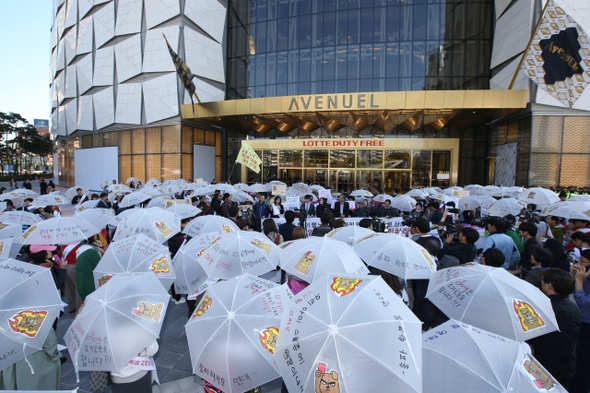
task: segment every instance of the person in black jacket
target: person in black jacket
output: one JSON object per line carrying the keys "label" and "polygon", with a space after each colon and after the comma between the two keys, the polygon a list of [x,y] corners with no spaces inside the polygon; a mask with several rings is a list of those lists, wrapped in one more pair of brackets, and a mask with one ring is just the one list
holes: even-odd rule
{"label": "person in black jacket", "polygon": [[322,237],[324,236],[333,229],[331,225],[332,217],[331,213],[324,211],[320,217],[321,223],[322,224],[318,227],[314,228],[312,232],[312,236]]}
{"label": "person in black jacket", "polygon": [[295,218],[295,214],[291,209],[285,212],[284,219],[285,217],[286,222],[278,226],[278,233],[283,237],[284,242],[293,240],[293,230],[297,227],[293,223]]}
{"label": "person in black jacket", "polygon": [[387,198],[383,203],[378,212],[377,217],[382,217],[387,218],[398,217],[401,215],[399,210],[391,206],[391,201]]}
{"label": "person in black jacket", "polygon": [[442,220],[443,214],[440,210],[440,205],[438,202],[434,201],[428,206],[429,210],[429,214],[428,218],[430,222],[434,225],[438,225],[441,220]]}
{"label": "person in black jacket", "polygon": [[524,251],[521,258],[521,263],[523,270],[529,270],[532,268],[531,257],[533,252],[537,249],[542,249],[543,247],[541,242],[536,238],[537,232],[537,226],[531,222],[525,221],[520,224],[519,228],[520,236],[525,239],[524,247]]}
{"label": "person in black jacket", "polygon": [[574,280],[568,273],[558,268],[551,268],[544,271],[542,281],[543,292],[549,297],[559,326],[559,331],[552,332],[527,341],[533,350],[533,355],[564,388],[569,390],[570,381],[576,369],[576,359],[575,350],[582,322],[580,310],[577,305],[568,299],[574,285]]}
{"label": "person in black jacket", "polygon": [[330,207],[327,203],[327,199],[323,197],[319,199],[318,204],[315,208],[315,214],[317,217],[321,217],[322,213],[325,212],[331,212],[331,208]]}
{"label": "person in black jacket", "polygon": [[[463,228],[461,232],[449,234],[444,240],[443,247],[438,255],[438,259],[442,259],[444,255],[450,255],[456,257],[461,265],[475,261],[477,254],[477,248],[475,244],[479,238],[479,233],[474,228]],[[459,243],[454,243],[454,239],[456,235],[458,237]]]}
{"label": "person in black jacket", "polygon": [[341,218],[351,217],[351,212],[348,204],[345,200],[345,198],[343,194],[342,194],[338,196],[338,201],[335,203],[333,212],[336,217]]}

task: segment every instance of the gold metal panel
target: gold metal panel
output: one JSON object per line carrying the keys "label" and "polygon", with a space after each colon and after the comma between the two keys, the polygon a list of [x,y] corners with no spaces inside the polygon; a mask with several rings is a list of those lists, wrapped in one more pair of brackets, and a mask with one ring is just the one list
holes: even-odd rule
{"label": "gold metal panel", "polygon": [[267,109],[266,108],[266,102],[267,98],[254,98],[256,99],[251,99],[251,107],[252,113],[256,114],[261,113],[268,113]]}
{"label": "gold metal panel", "polygon": [[162,175],[161,164],[161,154],[148,154],[145,156],[146,160],[146,180],[153,178],[160,180]]}
{"label": "gold metal panel", "polygon": [[464,105],[466,105],[470,108],[476,109],[477,108],[482,108],[484,99],[485,91],[481,90],[473,90],[471,91],[465,91]]}
{"label": "gold metal panel", "polygon": [[504,96],[504,90],[485,90],[484,93],[484,98],[482,108],[501,108]]}
{"label": "gold metal panel", "polygon": [[124,181],[130,177],[131,177],[132,170],[131,165],[131,156],[129,155],[120,155],[119,158],[119,179],[120,181]]}
{"label": "gold metal panel", "polygon": [[145,172],[145,155],[141,154],[143,155],[135,155],[131,156],[132,158],[132,176],[142,180],[144,182],[146,181]]}
{"label": "gold metal panel", "polygon": [[405,109],[421,109],[425,108],[425,104],[426,92],[422,91],[407,91],[406,94],[406,104]]}
{"label": "gold metal panel", "polygon": [[531,154],[530,160],[529,177],[529,183],[539,187],[550,187],[558,184],[559,168],[561,154]]}
{"label": "gold metal panel", "polygon": [[502,108],[525,108],[527,104],[527,100],[528,94],[522,94],[522,91],[516,90],[504,90],[504,95],[502,103]]}
{"label": "gold metal panel", "polygon": [[442,108],[463,108],[465,101],[465,91],[444,91],[444,102]]}
{"label": "gold metal panel", "polygon": [[[590,127],[590,117],[582,117],[566,116],[564,120],[563,137],[563,153],[590,153],[590,138],[588,138]],[[566,185],[576,185],[579,183],[569,183]]]}
{"label": "gold metal panel", "polygon": [[129,130],[121,130],[123,131],[119,131],[119,144],[118,142],[119,150],[119,154],[131,154],[131,131]]}
{"label": "gold metal panel", "polygon": [[189,154],[193,152],[193,131],[192,127],[188,126],[182,126],[182,132],[181,130],[182,138],[181,145],[182,153],[189,153]]}
{"label": "gold metal panel", "polygon": [[[251,100],[247,99],[244,99],[240,100],[234,100],[235,102],[235,113],[233,113],[237,115],[244,114],[248,114],[252,113],[251,108]],[[230,113],[227,113],[227,115],[231,115],[231,111]]]}
{"label": "gold metal panel", "polygon": [[426,95],[425,94],[424,108],[439,109],[444,108],[445,91],[428,91]]}
{"label": "gold metal panel", "polygon": [[181,125],[174,125],[172,126],[167,126],[163,127],[163,133],[162,131],[163,141],[163,153],[180,153],[181,136],[180,138],[181,129]]}
{"label": "gold metal panel", "polygon": [[193,156],[190,154],[182,154],[182,167],[181,178],[184,179],[189,179],[194,180],[193,177]]}
{"label": "gold metal panel", "polygon": [[531,152],[554,153],[561,153],[563,130],[563,122],[562,117],[554,116],[533,116],[533,125],[531,128]]}
{"label": "gold metal panel", "polygon": [[161,129],[158,127],[147,128],[147,153],[160,153],[162,145],[161,140]]}
{"label": "gold metal panel", "polygon": [[266,109],[265,113],[278,113],[282,112],[282,104],[281,100],[279,100],[273,97],[267,97],[269,98],[265,98],[265,105]]}
{"label": "gold metal panel", "polygon": [[162,162],[163,162],[162,171],[162,179],[168,180],[169,179],[176,179],[180,178],[181,172],[181,154],[162,154],[163,159]]}
{"label": "gold metal panel", "polygon": [[579,187],[585,187],[590,186],[590,155],[586,154],[562,154],[561,171],[560,184],[566,186],[575,185]]}
{"label": "gold metal panel", "polygon": [[224,113],[236,113],[236,105],[237,101],[235,100],[228,100],[226,101],[221,101],[220,108],[220,110]]}
{"label": "gold metal panel", "polygon": [[[145,129],[136,129],[132,130],[132,153],[135,154],[145,154]],[[140,179],[144,179],[141,176]]]}

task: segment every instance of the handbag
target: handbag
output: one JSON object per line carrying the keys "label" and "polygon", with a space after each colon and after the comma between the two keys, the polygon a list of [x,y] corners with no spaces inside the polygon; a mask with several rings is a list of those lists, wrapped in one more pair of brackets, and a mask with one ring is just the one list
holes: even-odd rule
{"label": "handbag", "polygon": [[100,371],[94,371],[91,375],[90,382],[89,391],[95,393],[103,393],[107,390],[110,385],[110,380],[108,372]]}

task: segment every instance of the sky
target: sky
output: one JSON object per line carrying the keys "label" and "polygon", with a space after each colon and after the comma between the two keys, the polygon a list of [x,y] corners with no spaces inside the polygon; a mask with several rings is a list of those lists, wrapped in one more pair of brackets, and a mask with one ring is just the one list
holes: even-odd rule
{"label": "sky", "polygon": [[50,119],[49,85],[50,81],[50,32],[51,24],[52,0],[0,0],[0,67],[0,112],[13,112],[21,114],[32,124],[34,119]]}

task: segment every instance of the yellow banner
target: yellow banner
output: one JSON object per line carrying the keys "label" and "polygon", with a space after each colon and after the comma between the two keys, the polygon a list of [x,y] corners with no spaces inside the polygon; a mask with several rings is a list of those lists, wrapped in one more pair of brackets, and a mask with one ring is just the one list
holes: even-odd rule
{"label": "yellow banner", "polygon": [[244,165],[253,170],[254,172],[259,173],[260,171],[260,165],[262,164],[262,160],[260,158],[252,148],[247,143],[242,143],[242,146],[239,152],[237,157],[236,162]]}

